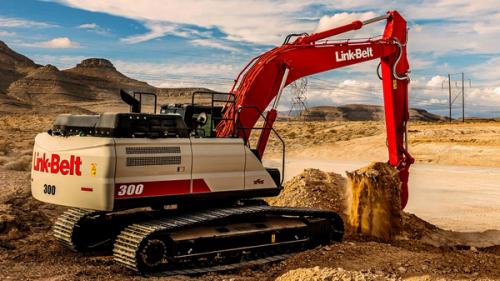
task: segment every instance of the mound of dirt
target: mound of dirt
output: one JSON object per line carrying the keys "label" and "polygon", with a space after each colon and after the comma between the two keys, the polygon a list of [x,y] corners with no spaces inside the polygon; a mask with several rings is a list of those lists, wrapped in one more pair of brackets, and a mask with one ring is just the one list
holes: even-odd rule
{"label": "mound of dirt", "polygon": [[[266,200],[270,205],[281,206],[316,208],[335,211],[343,218],[346,228],[350,228],[349,222],[348,209],[346,201],[349,197],[346,191],[347,180],[342,176],[332,172],[325,172],[318,169],[305,169],[302,173],[285,182],[283,191],[277,197],[269,198]],[[387,242],[395,243],[404,242],[409,240],[421,242],[434,247],[449,248],[468,249],[472,247],[484,249],[490,248],[500,245],[500,231],[496,230],[492,230],[481,232],[457,232],[444,230],[412,214],[402,211],[399,218],[396,211],[396,220],[401,220],[401,226],[397,235],[390,236],[392,240]],[[348,240],[367,240],[374,239],[364,235],[348,232],[345,238]],[[392,172],[382,167],[378,167],[377,170],[382,171],[378,176],[374,175],[374,178],[386,177],[390,177],[384,181],[390,181]],[[399,205],[399,200],[389,202],[394,208]],[[381,241],[377,237],[375,241]],[[396,181],[391,184],[397,184]]]}
{"label": "mound of dirt", "polygon": [[276,279],[276,281],[324,281],[347,280],[361,280],[368,281],[375,280],[379,281],[386,280],[396,280],[395,278],[391,278],[376,274],[368,272],[364,273],[359,271],[348,271],[341,268],[321,268],[318,266],[313,268],[300,268],[293,270],[287,272]]}
{"label": "mound of dirt", "polygon": [[344,200],[344,192],[346,179],[340,175],[332,172],[325,172],[318,169],[305,169],[302,173],[296,176],[284,184],[284,188],[280,195],[267,200],[269,204],[277,206],[302,207],[316,208],[328,210],[332,210],[342,215],[345,213]]}

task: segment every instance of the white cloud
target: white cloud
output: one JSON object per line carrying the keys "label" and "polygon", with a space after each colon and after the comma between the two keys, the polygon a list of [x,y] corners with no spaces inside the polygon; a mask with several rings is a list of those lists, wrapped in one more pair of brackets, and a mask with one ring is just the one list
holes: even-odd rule
{"label": "white cloud", "polygon": [[128,44],[134,44],[146,41],[164,36],[170,34],[183,37],[187,37],[189,33],[185,32],[179,30],[179,25],[175,24],[156,21],[146,21],[145,25],[150,31],[147,33],[139,35],[130,36],[122,39],[121,41]]}
{"label": "white cloud", "polygon": [[[182,26],[191,25],[206,28],[217,27],[227,35],[226,39],[262,44],[279,44],[288,33],[311,32],[316,26],[319,30],[332,25],[349,23],[353,19],[365,19],[369,17],[383,14],[388,10],[399,10],[407,19],[410,26],[410,50],[414,52],[428,52],[443,53],[451,51],[466,51],[470,53],[496,53],[500,32],[500,2],[493,0],[472,1],[468,0],[433,0],[388,2],[380,0],[347,1],[305,0],[288,1],[256,0],[224,1],[196,0],[167,0],[163,1],[149,0],[138,1],[134,0],[54,0],[70,6],[92,11],[122,16],[142,21],[150,31],[144,34],[140,34],[123,40],[129,43],[146,41],[174,32]],[[322,10],[310,10],[321,5],[340,10],[362,10],[367,12],[339,13],[322,16],[318,26],[313,22],[305,19],[317,14]],[[382,23],[361,29],[362,35],[379,35],[383,30]],[[450,20],[445,22],[436,22],[424,24],[415,24],[415,21],[429,19]]]}
{"label": "white cloud", "polygon": [[95,32],[96,33],[102,35],[107,35],[109,34],[109,30],[100,26],[95,23],[87,23],[77,26],[78,29],[82,29]]}
{"label": "white cloud", "polygon": [[0,30],[0,37],[12,37],[18,35],[14,32],[4,31]]}
{"label": "white cloud", "polygon": [[425,69],[433,66],[435,62],[433,59],[423,58],[418,56],[412,55],[409,56],[409,61],[411,70]]}
{"label": "white cloud", "polygon": [[345,12],[334,14],[330,16],[326,15],[320,18],[319,22],[314,32],[319,32],[327,30],[342,25],[348,24],[356,20],[360,20],[363,21],[377,16],[377,14],[371,11],[370,12],[358,13],[349,13]]}
{"label": "white cloud", "polygon": [[229,91],[233,82],[232,77],[235,77],[241,66],[232,64],[216,63],[145,63],[119,60],[113,63],[118,70],[131,77],[145,81],[152,85],[160,87],[164,87],[168,85],[202,87],[206,87],[217,90],[224,91]]}
{"label": "white cloud", "polygon": [[0,27],[11,28],[43,28],[56,27],[56,25],[35,21],[18,18],[0,16]]}
{"label": "white cloud", "polygon": [[500,87],[486,87],[482,88],[465,89],[466,106],[469,104],[473,106],[500,106]]}
{"label": "white cloud", "polygon": [[196,40],[191,40],[190,43],[197,46],[209,47],[212,48],[224,50],[232,52],[237,52],[238,50],[237,48],[229,46],[219,41],[212,39],[194,39]]}
{"label": "white cloud", "polygon": [[500,56],[495,56],[488,60],[479,64],[473,65],[464,70],[468,76],[472,77],[474,82],[500,84]]}
{"label": "white cloud", "polygon": [[46,41],[33,43],[25,44],[27,46],[32,47],[53,48],[62,48],[60,49],[67,48],[77,48],[80,46],[78,42],[71,41],[68,37],[59,37]]}
{"label": "white cloud", "polygon": [[38,63],[43,65],[47,64],[51,64],[59,68],[60,69],[64,69],[73,67],[77,64],[89,57],[81,56],[72,56],[62,55],[58,56],[52,55],[35,55],[31,58]]}
{"label": "white cloud", "polygon": [[371,83],[359,81],[357,80],[348,79],[343,81],[338,84],[338,87],[343,88],[345,88],[354,87],[367,89],[371,87],[373,87],[369,84]]}
{"label": "white cloud", "polygon": [[97,24],[93,23],[88,23],[86,24],[82,24],[77,27],[77,28],[84,29],[95,29],[99,27]]}
{"label": "white cloud", "polygon": [[423,100],[417,103],[421,106],[424,105],[437,105],[448,104],[449,101],[446,99],[430,98],[431,99]]}
{"label": "white cloud", "polygon": [[137,1],[133,0],[112,0],[108,1],[92,0],[59,0],[62,2],[74,7],[97,12],[103,12],[135,19],[143,21],[150,32],[129,38],[124,42],[139,42],[159,37],[169,33],[176,29],[176,24],[191,25],[207,28],[217,27],[227,34],[227,39],[263,44],[279,44],[288,33],[299,32],[307,32],[312,30],[315,24],[307,21],[296,21],[297,16],[310,1],[279,1],[279,12],[272,7],[276,4],[265,0],[220,1],[200,0],[185,0],[181,1],[171,0],[160,1],[150,0]]}
{"label": "white cloud", "polygon": [[447,81],[447,78],[443,76],[437,75],[435,76],[434,76],[428,81],[426,85],[429,87],[442,87],[443,83]]}

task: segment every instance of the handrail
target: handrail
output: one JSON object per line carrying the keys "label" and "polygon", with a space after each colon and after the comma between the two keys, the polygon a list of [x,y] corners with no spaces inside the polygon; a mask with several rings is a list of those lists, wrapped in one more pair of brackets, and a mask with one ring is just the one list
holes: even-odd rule
{"label": "handrail", "polygon": [[[283,186],[284,180],[285,167],[286,147],[284,140],[281,137],[273,127],[268,128],[264,127],[254,127],[250,128],[242,127],[239,121],[239,116],[242,110],[247,109],[254,109],[264,120],[264,122],[267,122],[266,118],[260,110],[255,106],[241,106],[240,108],[239,106],[237,113],[236,123],[235,127],[238,132],[241,128],[243,132],[243,134],[246,134],[246,130],[254,129],[261,130],[270,130],[274,133],[281,143],[282,145],[282,169],[280,185]],[[244,137],[247,146],[251,148],[249,142],[250,136],[247,137],[249,138]]]}

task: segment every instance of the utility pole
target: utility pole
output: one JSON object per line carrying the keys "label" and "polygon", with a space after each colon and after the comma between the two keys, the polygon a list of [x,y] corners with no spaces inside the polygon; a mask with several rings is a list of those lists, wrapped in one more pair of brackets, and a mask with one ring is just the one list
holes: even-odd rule
{"label": "utility pole", "polygon": [[462,74],[462,120],[464,124],[465,122],[465,97],[464,92],[465,94],[464,89],[464,72],[460,73]]}
{"label": "utility pole", "polygon": [[452,120],[452,102],[451,85],[451,74],[448,74],[448,78],[449,94],[449,121],[451,124]]}

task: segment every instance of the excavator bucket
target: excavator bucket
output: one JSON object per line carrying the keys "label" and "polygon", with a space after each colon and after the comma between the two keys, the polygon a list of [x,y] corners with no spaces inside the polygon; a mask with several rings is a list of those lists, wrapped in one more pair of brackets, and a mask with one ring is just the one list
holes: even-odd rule
{"label": "excavator bucket", "polygon": [[352,232],[359,233],[386,241],[390,240],[399,233],[402,224],[401,215],[401,182],[396,168],[386,163],[377,162],[373,163],[368,166],[347,174],[348,176],[348,183],[346,193],[346,198],[348,213],[348,223],[351,227]]}

